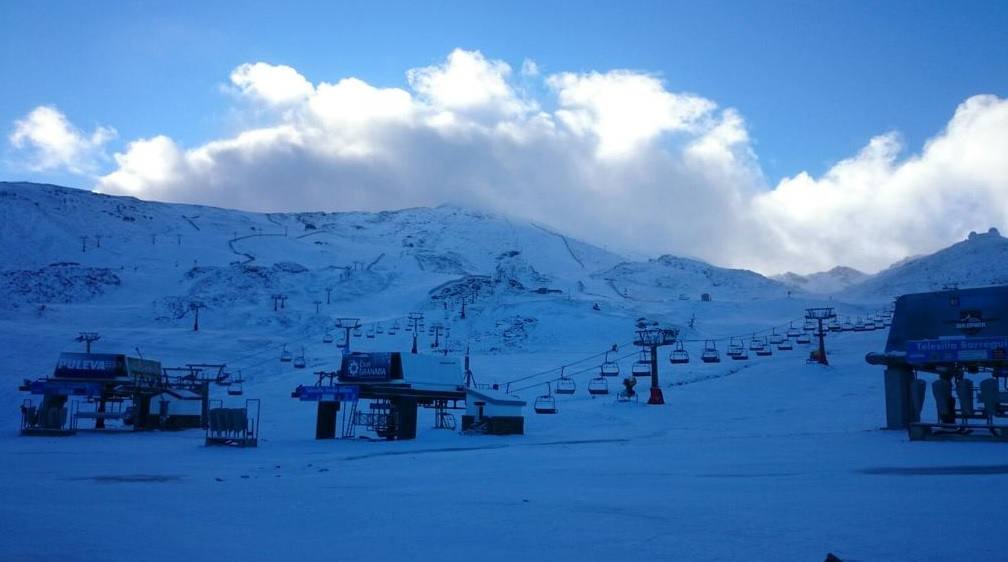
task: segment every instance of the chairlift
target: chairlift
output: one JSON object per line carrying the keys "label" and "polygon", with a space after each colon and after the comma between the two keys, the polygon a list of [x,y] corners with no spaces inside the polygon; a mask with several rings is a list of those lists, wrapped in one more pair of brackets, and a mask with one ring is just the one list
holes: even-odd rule
{"label": "chairlift", "polygon": [[876,325],[874,321],[870,320],[869,320],[865,322],[865,331],[873,331],[876,329]]}
{"label": "chairlift", "polygon": [[688,352],[685,348],[681,340],[677,342],[675,349],[670,353],[670,364],[689,364],[689,356]]}
{"label": "chairlift", "polygon": [[632,367],[632,375],[635,377],[642,377],[651,376],[651,365],[650,356],[647,351],[642,350],[637,361],[635,361]]}
{"label": "chairlift", "polygon": [[845,326],[841,323],[839,319],[833,318],[827,325],[827,330],[833,332],[840,332],[845,331]]}
{"label": "chairlift", "polygon": [[620,375],[620,369],[618,363],[608,359],[609,354],[608,350],[605,354],[605,359],[600,368],[600,376],[605,377],[614,377]]}
{"label": "chairlift", "polygon": [[556,394],[571,395],[576,392],[576,386],[575,381],[564,373],[562,367],[560,377],[556,382]]}
{"label": "chairlift", "polygon": [[754,335],[751,339],[749,347],[749,351],[757,351],[763,347],[762,341]]}
{"label": "chairlift", "polygon": [[362,337],[362,330],[360,327],[356,327],[353,331],[353,337],[357,338]]}
{"label": "chairlift", "polygon": [[540,414],[556,414],[557,412],[556,402],[549,384],[547,384],[547,393],[536,398],[533,405],[535,413]]}
{"label": "chairlift", "polygon": [[803,331],[795,327],[794,326],[792,321],[789,325],[789,328],[786,335],[789,339],[793,339],[799,337]]}
{"label": "chairlift", "polygon": [[806,332],[811,332],[817,329],[817,322],[811,319],[806,319],[803,326],[803,330]]}
{"label": "chairlift", "polygon": [[606,377],[602,375],[591,379],[588,385],[588,391],[591,396],[608,395],[609,391],[608,383]]}
{"label": "chairlift", "polygon": [[772,345],[778,345],[784,341],[785,335],[777,334],[774,328],[769,337],[769,343],[772,347]]}
{"label": "chairlift", "polygon": [[705,343],[704,350],[701,356],[701,361],[704,363],[718,363],[721,361],[719,352],[716,347],[716,342],[713,340],[707,340]]}
{"label": "chairlift", "polygon": [[859,317],[853,328],[855,332],[861,332],[866,331],[866,326],[863,320]]}
{"label": "chairlift", "polygon": [[384,334],[384,329],[381,323],[380,322],[376,325],[375,330],[376,334]]}
{"label": "chairlift", "polygon": [[228,385],[227,394],[233,396],[239,396],[243,394],[243,384],[240,382],[233,382]]}
{"label": "chairlift", "polygon": [[286,349],[286,344],[284,344],[283,349],[280,356],[280,362],[291,362],[293,358],[292,353]]}
{"label": "chairlift", "polygon": [[848,319],[842,323],[839,331],[854,331],[855,329],[855,325]]}
{"label": "chairlift", "polygon": [[334,339],[332,335],[332,334],[328,332],[324,334],[323,339],[323,343],[333,343]]}
{"label": "chairlift", "polygon": [[374,339],[375,337],[375,329],[372,325],[372,327],[370,327],[366,333],[366,338],[369,339]]}
{"label": "chairlift", "polygon": [[807,333],[803,333],[796,338],[796,343],[801,344],[811,344],[811,336]]}
{"label": "chairlift", "polygon": [[737,352],[731,355],[731,359],[740,361],[744,360],[748,360],[749,356],[748,357],[748,352],[745,347],[740,345],[737,349]]}
{"label": "chairlift", "polygon": [[755,350],[755,354],[760,357],[771,356],[772,354],[772,349],[767,343],[766,339],[764,338],[759,341],[760,343],[758,348]]}
{"label": "chairlift", "polygon": [[792,339],[788,338],[783,338],[777,345],[777,349],[780,351],[789,351],[793,349]]}
{"label": "chairlift", "polygon": [[306,361],[304,355],[304,349],[302,346],[300,355],[294,359],[293,364],[294,368],[302,369],[306,367]]}

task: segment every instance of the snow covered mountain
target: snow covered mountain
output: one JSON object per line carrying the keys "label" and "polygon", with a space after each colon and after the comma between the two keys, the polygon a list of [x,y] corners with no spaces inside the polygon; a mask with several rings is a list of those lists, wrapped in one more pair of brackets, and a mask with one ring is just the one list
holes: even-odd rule
{"label": "snow covered mountain", "polygon": [[769,279],[752,271],[721,268],[696,260],[665,255],[645,262],[625,262],[605,271],[597,273],[594,277],[604,280],[615,293],[625,297],[639,300],[698,299],[706,292],[712,299],[733,301],[758,299],[781,298],[788,296],[789,288],[780,282]]}
{"label": "snow covered mountain", "polygon": [[842,266],[838,266],[827,271],[804,275],[788,272],[770,277],[773,279],[796,289],[816,294],[826,294],[835,293],[857,284],[867,279],[869,275],[853,268]]}
{"label": "snow covered mountain", "polygon": [[938,290],[953,285],[961,288],[1003,284],[1008,283],[1008,239],[1002,237],[995,227],[984,233],[971,232],[967,239],[929,255],[904,260],[841,293],[843,297],[860,298],[893,297],[908,293]]}

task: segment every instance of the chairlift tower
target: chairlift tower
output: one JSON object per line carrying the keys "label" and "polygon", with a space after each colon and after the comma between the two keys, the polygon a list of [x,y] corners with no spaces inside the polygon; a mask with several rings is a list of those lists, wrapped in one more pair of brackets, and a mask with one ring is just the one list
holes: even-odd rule
{"label": "chairlift tower", "polygon": [[820,308],[810,308],[806,309],[806,319],[817,321],[818,325],[817,335],[819,342],[817,362],[823,365],[828,365],[824,341],[825,334],[823,322],[836,317],[834,308],[830,307],[822,307]]}
{"label": "chairlift tower", "polygon": [[361,326],[358,318],[343,317],[343,318],[336,318],[336,328],[344,330],[344,341],[342,345],[345,354],[349,353],[350,347],[350,331],[356,329]]}
{"label": "chairlift tower", "polygon": [[440,347],[440,337],[445,328],[443,324],[439,322],[431,324],[431,329],[433,332],[434,337],[434,341],[430,347],[436,349]]}
{"label": "chairlift tower", "polygon": [[315,313],[316,315],[320,313],[320,310],[321,300],[315,299],[317,300],[313,300],[313,304],[315,305],[316,311]]}
{"label": "chairlift tower", "polygon": [[190,310],[192,310],[194,315],[193,318],[193,331],[200,331],[200,309],[208,306],[201,302],[190,302]]}
{"label": "chairlift tower", "polygon": [[665,403],[658,379],[658,348],[662,346],[673,345],[677,340],[679,329],[669,328],[644,327],[637,330],[637,338],[634,345],[649,349],[651,361],[651,386],[648,404],[655,405],[661,405]]}
{"label": "chairlift tower", "polygon": [[417,343],[418,339],[418,331],[423,321],[424,316],[423,313],[417,312],[409,312],[407,319],[409,323],[409,328],[413,334],[412,348],[411,353],[416,355],[418,352],[418,347]]}
{"label": "chairlift tower", "polygon": [[92,343],[96,341],[100,340],[101,336],[96,332],[80,332],[76,340],[85,344],[85,351],[89,355],[91,352]]}

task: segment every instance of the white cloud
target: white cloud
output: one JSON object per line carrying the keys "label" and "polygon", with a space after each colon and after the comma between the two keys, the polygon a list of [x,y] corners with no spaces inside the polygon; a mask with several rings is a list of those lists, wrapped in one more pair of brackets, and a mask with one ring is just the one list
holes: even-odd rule
{"label": "white cloud", "polygon": [[[947,126],[917,154],[907,156],[898,135],[884,134],[870,140],[863,150],[816,178],[802,172],[771,187],[763,176],[743,115],[698,95],[669,91],[656,76],[625,70],[539,76],[547,97],[530,101],[512,79],[510,66],[475,52],[456,50],[440,63],[406,72],[410,88],[384,88],[351,77],[313,85],[291,68],[280,73],[291,86],[269,91],[265,74],[243,65],[234,83],[247,93],[251,111],[272,107],[267,125],[186,149],[163,135],[133,142],[115,156],[116,169],[99,179],[97,188],[105,192],[264,211],[384,209],[451,202],[528,218],[593,242],[650,255],[668,252],[771,273],[787,269],[803,272],[844,264],[873,271],[909,254],[932,251],[977,230],[1008,225],[1008,113],[1008,100],[982,95],[964,101]],[[63,119],[63,130],[76,130]],[[516,80],[530,81],[527,71]]]}
{"label": "white cloud", "polygon": [[312,95],[314,89],[310,82],[293,68],[285,65],[273,65],[262,62],[257,62],[253,64],[246,63],[239,66],[230,75],[231,82],[245,95],[253,97],[272,105],[285,105],[300,102]]}
{"label": "white cloud", "polygon": [[776,188],[754,198],[754,211],[762,223],[775,231],[784,251],[767,259],[781,268],[800,259],[812,268],[823,268],[841,261],[870,270],[881,268],[908,255],[932,251],[964,237],[967,232],[1008,224],[1008,108],[1008,100],[986,95],[969,98],[959,106],[945,130],[927,143],[920,154],[900,160],[904,148],[897,134],[891,133],[874,137],[858,155],[838,163],[818,179],[804,173],[782,180]]}
{"label": "white cloud", "polygon": [[518,98],[508,81],[511,71],[510,66],[502,61],[487,60],[479,51],[466,51],[456,48],[443,64],[408,70],[407,76],[411,87],[425,100],[435,107],[443,110],[461,112],[489,112],[493,114],[516,115],[534,109],[533,105]]}
{"label": "white cloud", "polygon": [[558,118],[576,134],[591,134],[597,138],[599,156],[624,156],[663,133],[670,132],[697,132],[717,106],[711,101],[697,96],[668,92],[657,78],[648,75],[626,71],[613,71],[603,74],[595,72],[588,74],[564,73],[548,77],[548,84],[556,92],[561,109],[556,112]]}
{"label": "white cloud", "polygon": [[52,106],[38,106],[22,119],[15,122],[14,130],[9,137],[11,145],[26,155],[25,163],[28,168],[37,171],[64,169],[76,174],[90,174],[97,170],[99,161],[105,157],[103,150],[104,145],[116,135],[116,131],[111,128],[98,126],[92,133],[87,134],[73,126],[62,112]]}
{"label": "white cloud", "polygon": [[527,58],[523,60],[521,68],[521,74],[527,77],[534,77],[539,76],[540,72],[538,65],[534,60]]}

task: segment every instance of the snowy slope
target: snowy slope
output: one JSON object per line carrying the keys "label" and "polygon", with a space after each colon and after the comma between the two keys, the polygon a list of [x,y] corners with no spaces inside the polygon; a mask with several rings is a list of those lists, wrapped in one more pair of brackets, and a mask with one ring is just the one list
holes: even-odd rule
{"label": "snowy slope", "polygon": [[853,268],[842,266],[838,266],[827,271],[814,273],[806,275],[801,275],[791,272],[787,272],[770,278],[800,290],[817,294],[826,294],[835,293],[862,282],[871,276]]}
{"label": "snowy slope", "polygon": [[902,261],[843,292],[842,296],[848,298],[880,298],[893,297],[909,293],[939,290],[948,285],[954,285],[962,288],[1004,284],[1008,283],[1008,239],[1002,237],[996,229],[992,228],[986,233],[971,233],[967,239],[932,254]]}
{"label": "snowy slope", "polygon": [[[805,345],[765,358],[707,364],[695,361],[707,339],[724,351],[727,338],[783,329],[809,306],[833,305],[841,315],[863,315],[878,303],[852,304],[790,289],[758,275],[668,256],[637,263],[529,223],[451,207],[372,213],[257,214],[109,197],[51,186],[0,184],[0,256],[3,260],[0,381],[0,443],[0,474],[0,560],[114,559],[126,552],[192,560],[388,560],[418,558],[446,560],[820,560],[829,552],[859,560],[949,560],[961,555],[961,543],[935,532],[904,540],[877,531],[909,517],[972,521],[971,554],[993,560],[1004,550],[997,517],[976,517],[990,498],[960,493],[1001,477],[1003,450],[985,443],[908,443],[903,433],[882,432],[881,369],[864,364],[864,354],[884,346],[883,331],[829,335],[830,368],[807,364]],[[409,350],[406,331],[390,336],[387,328],[417,310],[451,330],[452,356],[470,345],[476,382],[506,384],[531,403],[564,367],[577,384],[576,394],[559,398],[560,415],[539,417],[527,410],[526,435],[492,438],[433,429],[432,411],[423,410],[417,441],[314,441],[314,406],[289,398],[294,386],[314,381],[311,371],[336,369],[340,353],[321,339],[336,317],[348,315],[385,326],[385,334],[352,339],[354,350]],[[245,396],[263,398],[262,445],[250,451],[204,448],[200,430],[27,439],[16,436],[21,379],[50,373],[58,351],[77,351],[77,330],[99,331],[98,351],[139,351],[170,366],[219,361],[246,376]],[[694,361],[672,366],[663,348],[659,368],[666,406],[589,397],[585,386],[598,372],[601,352],[618,343],[616,359],[625,374],[634,362],[634,321],[641,316],[677,328]],[[297,370],[277,357],[283,347],[305,353],[308,368]],[[198,333],[192,330],[191,302],[205,303]],[[274,312],[271,294],[288,295],[286,307]],[[462,319],[459,299],[478,289]],[[420,352],[430,353],[431,337],[423,333]],[[216,387],[214,397],[235,401]]]}
{"label": "snowy slope", "polygon": [[751,271],[720,268],[695,260],[665,255],[646,262],[625,262],[594,276],[606,281],[611,291],[626,298],[646,301],[684,299],[699,299],[703,293],[709,293],[712,299],[731,301],[774,298],[779,298],[787,295],[788,287],[779,282],[771,280]]}

